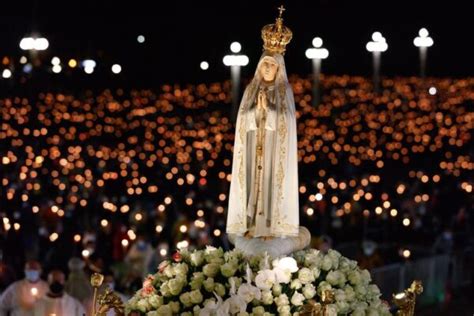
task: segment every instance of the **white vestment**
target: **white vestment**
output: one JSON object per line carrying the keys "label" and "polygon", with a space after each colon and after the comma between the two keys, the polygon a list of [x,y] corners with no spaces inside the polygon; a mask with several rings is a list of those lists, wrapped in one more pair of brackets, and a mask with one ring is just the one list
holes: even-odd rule
{"label": "white vestment", "polygon": [[[278,63],[278,70],[273,85],[264,84],[259,71],[262,59],[269,54],[264,52],[260,60],[253,80],[246,88],[239,110],[237,118],[233,154],[232,171],[227,218],[227,233],[241,236],[253,228],[255,237],[264,236],[284,237],[289,236],[298,236],[299,228],[298,171],[296,123],[294,97],[287,78],[283,56],[279,54],[272,55]],[[263,112],[256,108],[256,99],[258,92],[263,86],[270,87],[270,91],[267,95],[268,105],[267,110]],[[263,140],[260,144],[264,148],[259,148],[258,138],[259,128],[263,128]]]}
{"label": "white vestment", "polygon": [[85,311],[81,303],[76,299],[65,293],[61,297],[53,298],[46,295],[40,300],[36,304],[34,308],[34,316],[81,316],[85,315]]}
{"label": "white vestment", "polygon": [[34,304],[45,295],[48,289],[48,284],[42,280],[32,283],[25,279],[12,283],[3,293],[0,297],[0,316],[6,316],[9,311],[11,316],[32,316]]}

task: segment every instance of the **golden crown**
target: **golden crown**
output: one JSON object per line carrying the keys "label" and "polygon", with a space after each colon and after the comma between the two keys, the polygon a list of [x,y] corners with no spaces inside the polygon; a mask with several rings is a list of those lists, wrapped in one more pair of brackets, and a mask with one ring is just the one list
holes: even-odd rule
{"label": "golden crown", "polygon": [[283,25],[282,13],[286,9],[282,6],[278,7],[279,15],[274,24],[265,25],[262,29],[261,33],[264,44],[263,46],[264,50],[274,53],[284,54],[286,49],[286,45],[291,41],[292,37],[292,31],[287,27]]}

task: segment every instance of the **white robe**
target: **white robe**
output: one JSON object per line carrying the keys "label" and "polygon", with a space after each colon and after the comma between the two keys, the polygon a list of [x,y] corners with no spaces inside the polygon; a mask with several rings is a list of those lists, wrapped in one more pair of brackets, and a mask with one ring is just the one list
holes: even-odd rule
{"label": "white robe", "polygon": [[[9,311],[11,316],[33,316],[33,307],[35,303],[45,295],[48,289],[48,284],[42,280],[37,281],[39,282],[32,283],[25,279],[13,283],[4,291],[0,297],[0,316],[7,316]],[[37,291],[36,295],[31,294],[34,287]]]}
{"label": "white robe", "polygon": [[[241,236],[255,225],[256,236],[272,236],[277,237],[298,236],[299,230],[299,216],[297,150],[296,121],[293,93],[287,79],[282,55],[275,56],[279,64],[279,69],[275,83],[275,108],[268,111],[265,126],[265,147],[263,161],[263,193],[262,214],[255,213],[256,187],[252,184],[255,180],[256,123],[255,100],[261,81],[258,74],[258,65],[255,77],[246,89],[238,112],[235,135],[232,171],[227,218],[227,233]],[[254,224],[253,216],[257,216]]]}
{"label": "white robe", "polygon": [[52,298],[46,295],[40,300],[36,304],[34,310],[34,316],[82,316],[86,313],[81,303],[76,299],[65,293],[64,293],[62,297]]}

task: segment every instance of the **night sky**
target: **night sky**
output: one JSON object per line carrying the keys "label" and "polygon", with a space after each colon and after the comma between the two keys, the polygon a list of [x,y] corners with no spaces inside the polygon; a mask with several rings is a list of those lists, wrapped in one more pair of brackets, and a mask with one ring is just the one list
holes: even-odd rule
{"label": "night sky", "polygon": [[[262,49],[260,31],[263,25],[274,22],[279,4],[285,5],[284,23],[293,30],[294,36],[285,56],[288,72],[307,76],[311,70],[311,64],[304,54],[314,36],[320,36],[330,53],[329,58],[323,62],[323,74],[350,74],[371,76],[371,56],[364,48],[373,31],[381,31],[389,45],[388,51],[382,54],[382,74],[387,75],[416,75],[418,71],[418,50],[413,44],[413,39],[421,27],[427,27],[436,44],[428,50],[428,76],[472,76],[474,72],[474,46],[472,42],[473,26],[467,5],[459,1],[351,1],[333,0],[299,1],[122,1],[36,1],[16,1],[2,5],[0,21],[0,35],[2,39],[1,54],[18,58],[21,54],[18,44],[21,38],[32,31],[38,31],[50,41],[50,48],[44,55],[48,63],[50,58],[57,55],[65,61],[70,58],[95,58],[98,63],[98,72],[110,72],[110,64],[119,63],[123,66],[122,79],[142,85],[166,82],[195,82],[220,80],[229,78],[229,71],[222,63],[222,57],[229,52],[229,45],[233,40],[241,41],[243,48],[242,52],[250,57],[250,65],[243,70],[244,77],[251,77]],[[198,64],[205,59],[211,64],[207,72],[201,71]],[[136,39],[140,33],[147,38],[145,44],[139,44]]]}

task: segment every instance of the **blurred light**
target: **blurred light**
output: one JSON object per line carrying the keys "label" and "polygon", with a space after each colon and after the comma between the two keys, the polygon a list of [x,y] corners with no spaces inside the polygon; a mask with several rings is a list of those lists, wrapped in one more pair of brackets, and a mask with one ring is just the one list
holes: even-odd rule
{"label": "blurred light", "polygon": [[390,215],[393,217],[396,217],[398,213],[399,212],[395,209],[393,209],[390,211]]}
{"label": "blurred light", "polygon": [[323,40],[319,37],[315,37],[312,41],[312,45],[316,48],[318,48],[322,47],[323,43]]}
{"label": "blurred light", "polygon": [[202,61],[200,64],[200,68],[203,70],[207,70],[209,67],[209,63],[206,61]]}
{"label": "blurred light", "polygon": [[230,48],[233,53],[239,53],[241,50],[241,44],[238,42],[233,42],[232,44],[231,42]]}
{"label": "blurred light", "polygon": [[49,236],[49,240],[52,242],[56,241],[58,239],[59,235],[55,232],[53,233]]}
{"label": "blurred light", "polygon": [[123,247],[127,247],[129,245],[129,241],[126,239],[122,239],[121,244]]}
{"label": "blurred light", "polygon": [[12,75],[12,73],[10,69],[4,69],[2,73],[2,77],[6,79],[10,78]]}
{"label": "blurred light", "polygon": [[80,234],[75,234],[74,237],[74,241],[76,242],[80,242],[81,240],[82,239]]}
{"label": "blurred light", "polygon": [[163,228],[161,225],[156,225],[155,230],[158,234],[159,233],[162,232]]}
{"label": "blurred light", "polygon": [[406,227],[410,225],[410,219],[408,218],[404,218],[403,221],[403,225],[406,226]]}
{"label": "blurred light", "polygon": [[427,35],[429,35],[429,34],[428,30],[425,28],[421,28],[418,33],[419,36],[414,39],[414,42],[413,42],[416,47],[431,47],[434,43],[433,39]]}
{"label": "blurred light", "polygon": [[185,225],[181,225],[179,229],[181,233],[185,233],[187,230],[187,226]]}
{"label": "blurred light", "polygon": [[213,232],[214,236],[219,237],[221,235],[221,231],[219,229],[215,229]]}
{"label": "blurred light", "polygon": [[315,196],[317,201],[321,201],[323,197],[324,196],[320,193],[317,193]]}
{"label": "blurred light", "polygon": [[160,255],[162,256],[166,256],[168,252],[167,249],[162,248],[161,250],[160,248]]}
{"label": "blurred light", "polygon": [[432,95],[436,95],[437,91],[436,87],[430,87],[429,90],[429,94]]}
{"label": "blurred light", "polygon": [[122,69],[120,65],[118,64],[114,64],[111,69],[113,70],[111,71],[115,74],[119,74],[120,73]]}
{"label": "blurred light", "polygon": [[246,66],[249,62],[249,58],[245,55],[226,55],[223,59],[223,61],[224,65],[229,66]]}
{"label": "blurred light", "polygon": [[90,74],[92,74],[94,70],[94,68],[90,67],[85,67],[84,69],[85,73]]}
{"label": "blurred light", "polygon": [[34,288],[31,288],[30,293],[31,291],[31,295],[36,296],[38,295],[38,289],[36,287],[32,287]]}
{"label": "blurred light", "polygon": [[404,250],[403,250],[402,254],[404,258],[408,258],[412,255],[411,254],[410,250],[406,249]]}
{"label": "blurred light", "polygon": [[21,64],[26,64],[28,60],[27,57],[23,56],[21,56],[20,61]]}
{"label": "blurred light", "polygon": [[62,69],[63,68],[59,65],[55,65],[52,67],[52,71],[55,73],[60,73]]}
{"label": "blurred light", "polygon": [[74,59],[70,59],[68,63],[68,66],[72,68],[75,68],[77,65],[77,61]]}
{"label": "blurred light", "polygon": [[108,221],[106,219],[102,219],[101,221],[101,225],[102,227],[106,227],[108,225]]}
{"label": "blurred light", "polygon": [[137,38],[137,42],[140,43],[140,44],[145,42],[145,37],[143,35],[139,35]]}
{"label": "blurred light", "polygon": [[60,64],[60,60],[59,58],[55,56],[55,57],[52,58],[51,63],[53,65],[58,65]]}
{"label": "blurred light", "polygon": [[305,54],[308,59],[325,59],[328,57],[329,53],[327,49],[323,48],[310,48],[306,50]]}
{"label": "blurred light", "polygon": [[384,38],[380,32],[374,32],[372,35],[372,40],[374,41],[369,41],[366,45],[366,49],[370,52],[383,52],[387,50],[388,48],[388,44],[386,43],[386,39]]}
{"label": "blurred light", "polygon": [[82,253],[81,253],[84,258],[88,258],[90,255],[90,251],[87,249],[82,250]]}
{"label": "blurred light", "polygon": [[308,216],[312,216],[314,213],[314,209],[312,208],[308,208],[306,211],[306,212]]}

